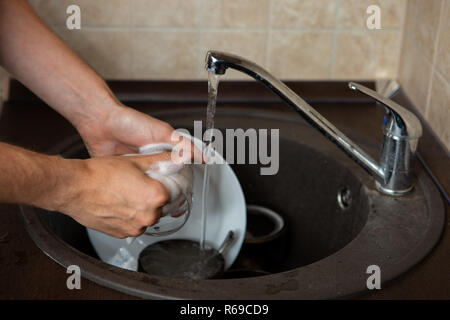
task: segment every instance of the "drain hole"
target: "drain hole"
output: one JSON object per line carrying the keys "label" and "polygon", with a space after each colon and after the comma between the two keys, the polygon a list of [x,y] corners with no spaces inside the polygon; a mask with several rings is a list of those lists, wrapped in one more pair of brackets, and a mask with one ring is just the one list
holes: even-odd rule
{"label": "drain hole", "polygon": [[338,203],[341,209],[345,210],[349,208],[351,206],[352,200],[352,194],[350,190],[346,186],[338,191],[337,198]]}

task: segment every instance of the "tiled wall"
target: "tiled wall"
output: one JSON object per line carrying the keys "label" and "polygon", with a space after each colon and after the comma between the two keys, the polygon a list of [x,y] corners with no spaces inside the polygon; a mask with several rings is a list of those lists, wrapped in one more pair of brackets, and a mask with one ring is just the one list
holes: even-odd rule
{"label": "tiled wall", "polygon": [[435,132],[450,151],[450,0],[409,0],[408,2],[404,32],[401,60],[399,71],[399,79],[405,91]]}
{"label": "tiled wall", "polygon": [[[211,48],[239,54],[262,65],[283,79],[355,79],[394,78],[397,73],[404,13],[406,1],[402,0],[29,0],[40,14],[64,40],[104,77],[114,79],[202,79],[207,77],[202,65],[206,51]],[[81,9],[82,30],[66,30],[65,25],[66,15],[65,8],[70,4],[78,4]],[[366,28],[367,7],[372,4],[380,5],[382,12],[382,30],[372,32]],[[241,74],[229,72],[227,78],[242,78]]]}
{"label": "tiled wall", "polygon": [[[242,55],[262,65],[282,79],[308,80],[333,79],[365,79],[398,78],[402,87],[449,150],[450,144],[450,0],[29,0],[41,16],[57,33],[95,69],[104,77],[110,79],[203,79],[207,77],[203,67],[204,56],[208,49],[217,49]],[[69,4],[78,4],[81,9],[82,30],[69,30],[65,27],[66,9]],[[366,28],[366,8],[373,3],[381,7],[381,30],[371,31]],[[226,74],[227,79],[246,78],[239,73],[231,71]]]}

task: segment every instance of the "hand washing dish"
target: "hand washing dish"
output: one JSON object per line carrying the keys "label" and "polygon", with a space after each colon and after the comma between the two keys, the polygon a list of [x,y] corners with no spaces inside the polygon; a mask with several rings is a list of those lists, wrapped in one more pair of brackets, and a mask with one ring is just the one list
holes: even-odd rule
{"label": "hand washing dish", "polygon": [[[192,197],[193,177],[192,166],[188,164],[178,163],[171,161],[163,161],[152,164],[146,172],[150,178],[157,180],[163,184],[169,192],[170,196],[170,201],[162,209],[162,215],[159,221],[154,225],[148,227],[145,234],[152,236],[161,236],[168,235],[177,231],[183,227],[189,217],[192,206]],[[143,146],[139,150],[139,155],[152,155],[164,152],[170,152],[174,149],[173,145],[166,143],[157,143]]]}
{"label": "hand washing dish", "polygon": [[[210,176],[208,206],[208,221],[206,237],[206,242],[214,248],[218,248],[230,230],[234,232],[235,241],[224,254],[225,264],[225,269],[231,266],[238,254],[243,243],[246,227],[246,205],[242,189],[236,175],[220,154],[216,153],[212,156],[217,159],[212,162],[225,164],[209,164]],[[141,251],[148,246],[159,241],[173,239],[183,239],[195,241],[199,241],[202,228],[201,221],[201,201],[203,174],[203,164],[192,164],[193,180],[193,201],[190,216],[183,227],[175,233],[169,235],[157,237],[142,235],[130,244],[126,239],[120,239],[112,237],[92,229],[87,229],[88,236],[96,252],[101,260],[109,264],[122,268],[134,271],[138,270],[138,258]],[[195,146],[199,148],[203,145],[200,140],[193,138]]]}

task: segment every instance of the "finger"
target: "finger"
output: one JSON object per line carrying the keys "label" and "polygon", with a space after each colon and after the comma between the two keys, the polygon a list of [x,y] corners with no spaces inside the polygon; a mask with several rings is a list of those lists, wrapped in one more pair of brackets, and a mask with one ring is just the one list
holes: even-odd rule
{"label": "finger", "polygon": [[184,210],[179,210],[174,213],[170,215],[173,216],[171,217],[177,218],[185,214],[187,212]]}
{"label": "finger", "polygon": [[[171,198],[170,192],[167,188],[158,178],[153,175],[150,176],[150,172],[149,169],[155,162],[164,163],[170,162],[170,153],[164,153],[160,154],[143,156],[131,156],[126,159],[131,161],[142,171],[142,175],[143,179],[142,181],[145,185],[143,189],[143,193],[145,208],[152,209],[158,208],[163,206],[169,202]],[[158,173],[161,179],[166,177]]]}
{"label": "finger", "polygon": [[107,219],[98,224],[93,225],[89,225],[89,228],[93,229],[111,236],[116,238],[123,239],[131,236],[136,237],[146,231],[146,227],[142,228],[137,228],[132,225],[128,223],[124,223],[123,219],[112,218],[114,219]]}
{"label": "finger", "polygon": [[138,231],[134,234],[136,235],[132,235],[133,237],[137,237],[143,234],[147,230],[147,226],[145,226],[137,230]]}
{"label": "finger", "polygon": [[181,216],[188,212],[189,210],[189,203],[187,199],[183,197],[177,204],[176,207],[175,211],[171,213],[171,216],[176,218]]}
{"label": "finger", "polygon": [[105,223],[105,229],[109,231],[108,234],[114,233],[116,237],[122,238],[131,237],[137,237],[146,231],[147,225],[142,223],[139,223],[139,219],[137,218],[138,214],[137,212],[131,221],[126,221],[121,218],[117,218],[111,219]]}
{"label": "finger", "polygon": [[186,204],[187,201],[184,197],[179,203],[177,208],[179,208]]}
{"label": "finger", "polygon": [[145,227],[141,227],[143,228],[135,228],[131,229],[128,231],[126,231],[125,236],[128,237],[137,237],[139,236],[145,232],[147,228]]}
{"label": "finger", "polygon": [[126,223],[120,219],[115,219],[114,222],[108,227],[112,230],[114,230],[114,233],[120,235],[120,238],[133,237],[137,237],[144,233],[147,227],[146,226],[138,225],[132,222]]}
{"label": "finger", "polygon": [[158,222],[161,217],[162,212],[161,208],[157,208],[156,210],[151,210],[143,211],[139,212],[139,213],[136,218],[136,222],[132,224],[140,227],[146,227],[154,225]]}
{"label": "finger", "polygon": [[170,201],[171,197],[169,190],[159,181],[154,179],[149,179],[147,182],[149,186],[148,191],[149,189],[149,194],[147,199],[146,206],[149,210],[156,210],[157,208],[161,208],[165,205]]}

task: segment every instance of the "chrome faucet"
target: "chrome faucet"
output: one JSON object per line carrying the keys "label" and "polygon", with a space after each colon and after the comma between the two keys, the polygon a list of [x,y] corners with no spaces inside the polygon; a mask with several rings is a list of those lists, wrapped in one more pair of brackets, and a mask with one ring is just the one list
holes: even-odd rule
{"label": "chrome faucet", "polygon": [[349,83],[350,89],[364,93],[382,104],[387,110],[383,131],[384,136],[379,163],[358,146],[313,108],[283,83],[257,64],[235,55],[216,51],[208,51],[206,58],[206,68],[208,72],[220,75],[225,73],[227,68],[236,69],[254,78],[262,83],[281,98],[327,138],[338,146],[351,158],[373,176],[378,190],[386,194],[394,196],[404,195],[413,189],[412,163],[419,139],[422,133],[422,127],[418,118],[412,113],[396,103],[372,90],[354,82]]}

